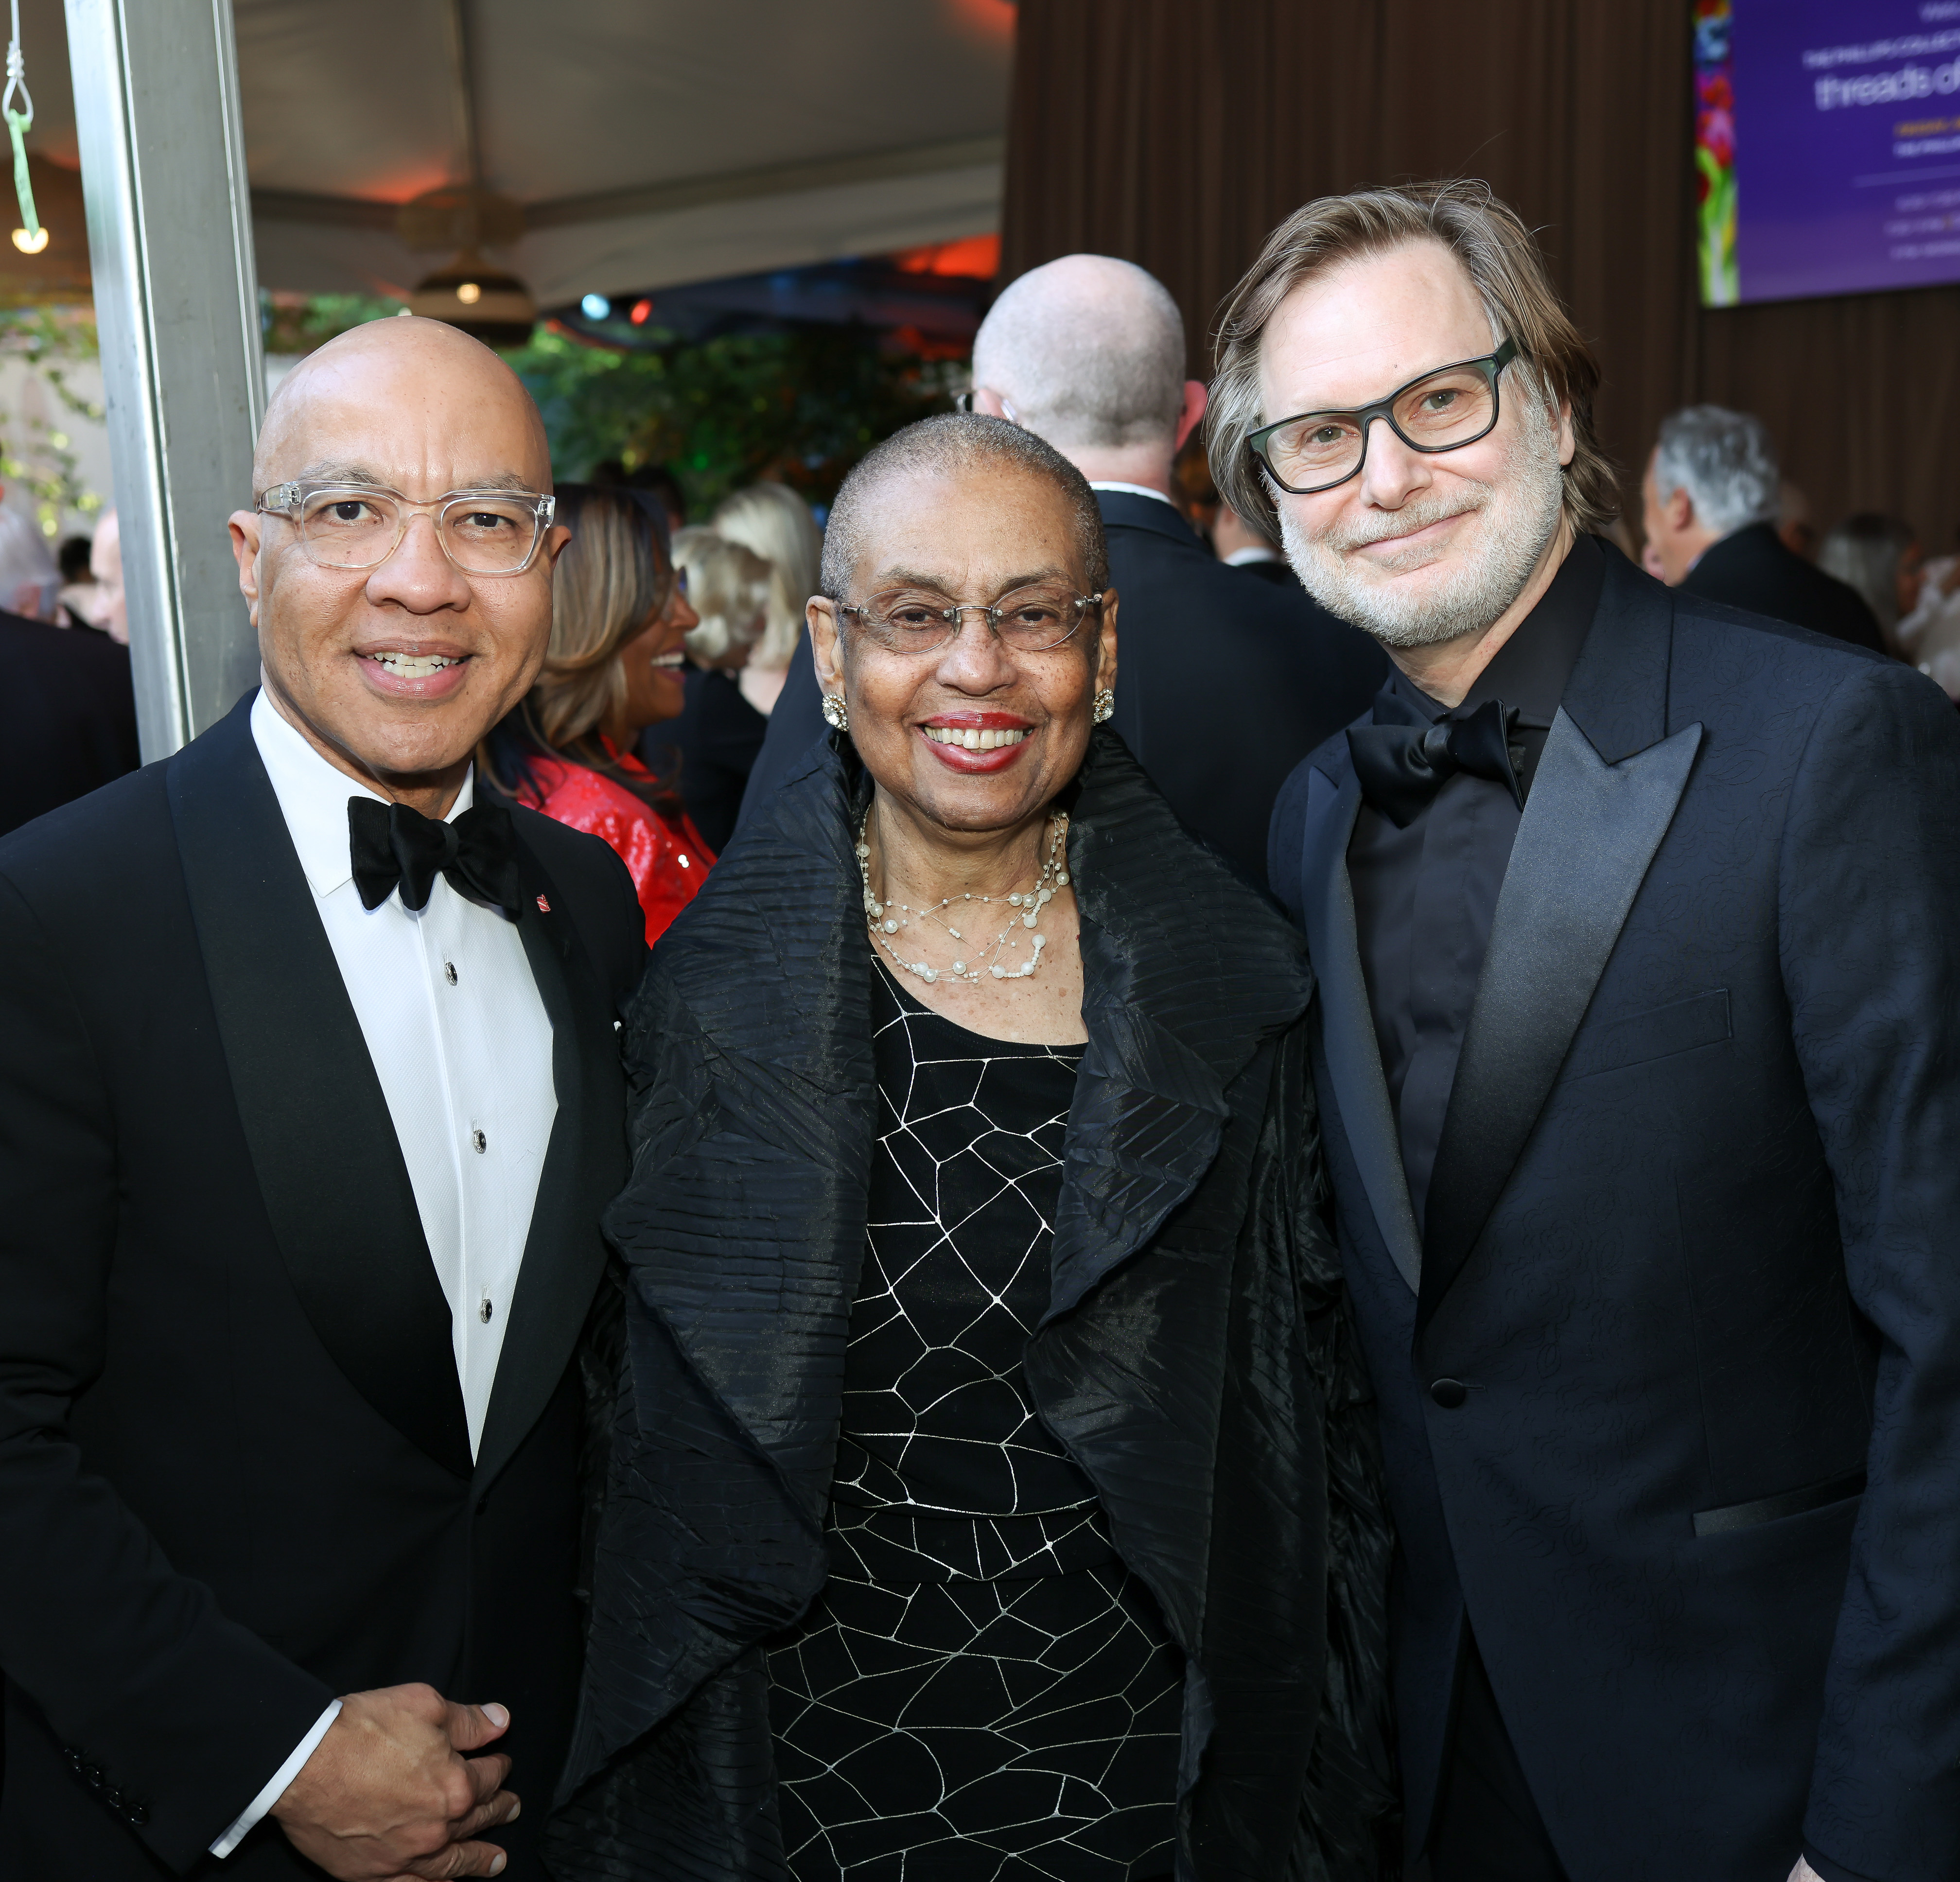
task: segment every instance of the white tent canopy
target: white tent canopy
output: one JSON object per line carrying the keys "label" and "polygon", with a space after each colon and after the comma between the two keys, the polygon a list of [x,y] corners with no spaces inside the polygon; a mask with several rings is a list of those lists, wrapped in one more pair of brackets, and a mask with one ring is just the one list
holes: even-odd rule
{"label": "white tent canopy", "polygon": [[[540,305],[956,240],[997,228],[1013,17],[1008,0],[234,0],[239,82],[259,283],[277,291],[403,294],[446,257],[408,249],[396,230],[397,207],[431,188],[470,182],[473,128],[484,184],[523,206],[525,233],[488,255],[527,280]],[[39,113],[30,146],[66,165],[78,161],[61,0],[22,0],[22,34]]]}
{"label": "white tent canopy", "polygon": [[524,206],[526,232],[496,256],[527,281],[541,304],[956,239],[997,227],[1013,14],[1004,0],[584,0],[556,5],[514,0],[239,0],[236,12],[240,91],[261,283],[303,291],[406,290],[440,257],[411,253],[396,233],[393,206],[436,186],[469,181],[473,119],[483,183]]}

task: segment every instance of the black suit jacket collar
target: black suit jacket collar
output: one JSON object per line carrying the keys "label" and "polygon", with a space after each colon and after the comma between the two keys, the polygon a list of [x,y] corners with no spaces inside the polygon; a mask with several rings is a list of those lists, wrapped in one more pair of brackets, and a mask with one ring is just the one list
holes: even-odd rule
{"label": "black suit jacket collar", "polygon": [[1609,548],[1599,606],[1547,742],[1507,869],[1439,1149],[1424,1234],[1418,1235],[1402,1170],[1360,967],[1345,857],[1360,796],[1344,739],[1330,742],[1310,763],[1300,881],[1303,917],[1323,998],[1323,1044],[1338,1107],[1384,1246],[1418,1297],[1418,1331],[1462,1271],[1528,1140],[1653,856],[1685,790],[1702,730],[1698,724],[1669,730],[1667,688],[1675,612],[1669,593]]}
{"label": "black suit jacket collar", "polygon": [[1106,527],[1137,528],[1160,534],[1210,558],[1201,540],[1172,502],[1152,497],[1143,497],[1126,491],[1097,490],[1093,492]]}
{"label": "black suit jacket collar", "polygon": [[1696,561],[1682,585],[1694,593],[1698,576],[1716,586],[1727,579],[1761,571],[1765,566],[1780,568],[1786,559],[1800,560],[1782,542],[1772,523],[1765,522],[1744,526],[1711,544]]}
{"label": "black suit jacket collar", "polygon": [[604,1135],[607,1073],[581,1040],[609,1032],[603,998],[584,964],[548,874],[519,833],[526,908],[519,930],[552,1028],[557,1111],[478,1458],[473,1465],[453,1345],[451,1313],[431,1262],[405,1162],[352,1003],[250,729],[250,694],[224,720],[170,760],[167,783],[180,858],[240,1118],[275,1238],[298,1295],[323,1346],[358,1392],[401,1433],[456,1475],[488,1485],[535,1422],[568,1362],[603,1264],[588,1163]]}

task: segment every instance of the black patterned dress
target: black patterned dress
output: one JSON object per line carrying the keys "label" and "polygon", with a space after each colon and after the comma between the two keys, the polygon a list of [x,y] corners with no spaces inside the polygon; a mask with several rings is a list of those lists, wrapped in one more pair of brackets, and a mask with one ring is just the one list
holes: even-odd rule
{"label": "black patterned dress", "polygon": [[870,1179],[867,1251],[850,1333],[830,1533],[832,1577],[803,1624],[771,1648],[772,1718],[785,1845],[797,1882],[1131,1882],[1170,1875],[1182,1670],[1153,1599],[1116,1556],[1092,1487],[1038,1421],[1022,1369],[1025,1343],[1045,1310],[1063,1140],[1081,1050],[999,1042],[969,1032],[912,1001],[880,963],[873,991],[880,1132]]}

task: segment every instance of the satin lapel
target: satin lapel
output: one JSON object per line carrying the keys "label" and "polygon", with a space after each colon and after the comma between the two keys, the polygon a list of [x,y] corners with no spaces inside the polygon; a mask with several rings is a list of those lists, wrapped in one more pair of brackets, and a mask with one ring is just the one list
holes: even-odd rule
{"label": "satin lapel", "polygon": [[1517,834],[1495,911],[1485,960],[1450,1097],[1430,1189],[1418,1336],[1465,1264],[1524,1148],[1685,789],[1703,733],[1698,723],[1610,765],[1562,707],[1554,721]]}
{"label": "satin lapel", "polygon": [[1192,853],[1174,885],[1165,882],[1160,858],[1189,851],[1189,841],[1118,738],[1099,733],[1083,769],[1068,844],[1071,874],[1080,912],[1087,1045],[1064,1144],[1064,1175],[1054,1235],[1050,1319],[1075,1307],[1093,1286],[1151,1237],[1211,1167],[1228,1114],[1225,1089],[1268,1037],[1304,1011],[1312,984],[1297,938],[1220,859]]}
{"label": "satin lapel", "polygon": [[627,1168],[623,1131],[624,1085],[611,1015],[576,938],[565,904],[532,850],[520,839],[518,850],[524,904],[518,927],[533,975],[552,1028],[552,1068],[557,1107],[476,1462],[479,1484],[486,1486],[502,1469],[543,1411],[569,1363],[605,1264],[600,1213],[625,1180]]}
{"label": "satin lapel", "polygon": [[1399,1136],[1388,1093],[1360,952],[1353,895],[1345,857],[1361,801],[1359,784],[1344,751],[1336,760],[1340,777],[1316,768],[1310,773],[1303,844],[1301,891],[1309,957],[1320,987],[1323,1045],[1341,1121],[1361,1173],[1376,1224],[1395,1265],[1413,1291],[1420,1287],[1423,1251],[1402,1159]]}
{"label": "satin lapel", "polygon": [[472,1468],[465,1410],[453,1357],[451,1315],[427,1248],[412,1186],[364,1037],[250,729],[250,695],[221,722],[170,760],[167,787],[182,864],[238,1111],[275,1239],[302,1307],[323,1346],[356,1390],[396,1429],[446,1468],[466,1478]]}

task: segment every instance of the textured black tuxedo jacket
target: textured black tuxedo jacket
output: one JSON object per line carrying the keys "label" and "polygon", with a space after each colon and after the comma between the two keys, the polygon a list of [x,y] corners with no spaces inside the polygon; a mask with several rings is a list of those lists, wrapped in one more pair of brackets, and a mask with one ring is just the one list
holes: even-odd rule
{"label": "textured black tuxedo jacket", "polygon": [[[1387,672],[1386,657],[1372,639],[1324,612],[1298,587],[1218,562],[1169,503],[1115,491],[1096,492],[1107,537],[1112,585],[1118,591],[1118,672],[1113,726],[1182,822],[1255,882],[1265,882],[1267,828],[1281,784],[1307,753],[1367,708]],[[743,804],[746,819],[777,789],[825,731],[813,664],[806,650],[793,663]]]}
{"label": "textured black tuxedo jacket", "polygon": [[1567,1871],[1592,1882],[1689,1876],[1783,1882],[1803,1839],[1844,1871],[1886,1882],[1936,1882],[1960,1871],[1960,729],[1938,691],[1901,665],[1662,588],[1612,553],[1601,602],[1536,774],[1506,876],[1446,1119],[1423,1232],[1412,1218],[1360,965],[1345,854],[1360,796],[1344,738],[1332,740],[1289,780],[1273,826],[1274,884],[1306,930],[1323,1002],[1316,1064],[1343,1253],[1378,1387],[1400,1543],[1397,1690],[1409,1825],[1418,1845],[1430,1820],[1465,1605],[1520,1760]]}
{"label": "textured black tuxedo jacket", "polygon": [[598,1213],[625,1174],[623,1092],[612,1015],[644,955],[640,917],[626,872],[603,844],[519,810],[525,947],[552,1025],[557,1113],[478,1461],[473,1467],[446,1306],[380,1085],[249,726],[249,699],[191,746],[0,841],[0,1621],[8,1769],[0,1802],[0,1874],[12,1882],[148,1882],[171,1872],[252,1879],[316,1875],[267,1822],[222,1864],[205,1855],[337,1693],[415,1680],[512,1709],[513,1782],[531,1808],[508,1835],[511,1877],[542,1874],[527,1851],[562,1763],[580,1661],[578,1461],[584,1409],[576,1356],[605,1260]]}

